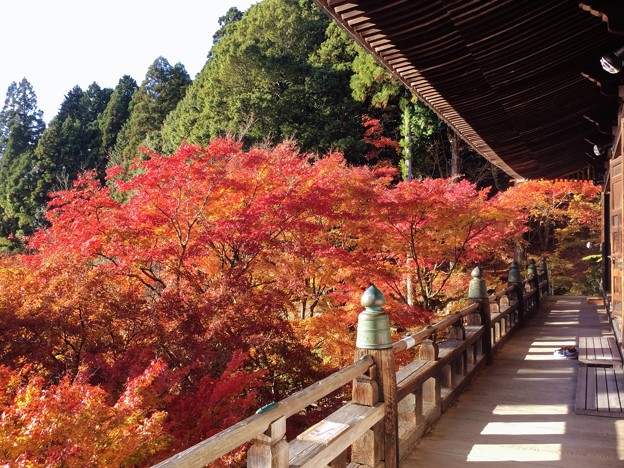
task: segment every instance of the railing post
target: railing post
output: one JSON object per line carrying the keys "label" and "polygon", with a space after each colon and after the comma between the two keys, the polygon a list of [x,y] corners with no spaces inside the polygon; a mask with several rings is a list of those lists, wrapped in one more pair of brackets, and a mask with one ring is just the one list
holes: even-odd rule
{"label": "railing post", "polygon": [[541,262],[541,269],[543,272],[544,278],[547,284],[546,287],[546,294],[552,294],[551,290],[550,277],[548,265],[546,257],[542,257]]}
{"label": "railing post", "polygon": [[481,270],[477,265],[471,273],[472,279],[469,285],[468,298],[473,300],[473,303],[479,303],[479,314],[481,319],[481,323],[484,327],[484,333],[482,343],[482,351],[486,357],[486,362],[489,366],[492,362],[492,338],[491,319],[489,303],[485,281],[482,278],[482,274]]}
{"label": "railing post", "polygon": [[534,286],[536,290],[535,297],[536,308],[539,307],[540,297],[539,275],[538,275],[536,263],[534,259],[531,259],[527,267],[527,272],[529,279],[530,284]]}
{"label": "railing post", "polygon": [[289,466],[289,450],[288,443],[285,438],[286,428],[286,417],[280,417],[270,425],[267,431],[254,439],[254,443],[250,448],[247,454],[247,466],[250,468],[285,468]]}
{"label": "railing post", "polygon": [[[374,285],[365,291],[360,302],[366,309],[358,316],[358,323],[356,347],[356,357],[369,354],[375,362],[376,371],[371,372],[371,377],[377,382],[379,398],[384,401],[385,413],[383,432],[384,448],[384,462],[386,467],[397,468],[399,460],[398,417],[397,385],[395,359],[388,315],[381,310],[385,302],[384,296]],[[375,456],[377,441],[375,441],[368,455]],[[372,434],[372,439],[379,439],[380,434]],[[358,449],[354,449],[354,455],[361,456]],[[376,465],[376,460],[372,465]]]}
{"label": "railing post", "polygon": [[508,285],[514,287],[514,292],[515,298],[518,304],[518,318],[520,326],[524,326],[525,322],[525,317],[526,311],[524,297],[524,289],[522,280],[520,276],[520,272],[518,263],[515,260],[511,263],[508,275]]}

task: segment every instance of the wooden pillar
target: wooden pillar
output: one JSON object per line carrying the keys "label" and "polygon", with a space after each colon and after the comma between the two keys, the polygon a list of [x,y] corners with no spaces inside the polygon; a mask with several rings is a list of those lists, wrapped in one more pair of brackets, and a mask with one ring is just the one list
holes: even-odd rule
{"label": "wooden pillar", "polygon": [[247,466],[250,468],[285,468],[289,466],[289,457],[288,444],[285,438],[286,428],[286,417],[280,417],[270,425],[267,431],[254,439],[253,444],[250,448],[247,454]]}
{"label": "wooden pillar", "polygon": [[[361,303],[366,309],[358,316],[357,344],[357,357],[368,354],[372,357],[376,367],[374,379],[377,384],[379,399],[384,402],[385,415],[383,423],[384,459],[385,467],[398,468],[399,456],[397,384],[395,358],[390,332],[389,317],[380,309],[385,303],[385,297],[375,286],[371,286],[362,296]],[[372,445],[377,446],[377,441]]]}

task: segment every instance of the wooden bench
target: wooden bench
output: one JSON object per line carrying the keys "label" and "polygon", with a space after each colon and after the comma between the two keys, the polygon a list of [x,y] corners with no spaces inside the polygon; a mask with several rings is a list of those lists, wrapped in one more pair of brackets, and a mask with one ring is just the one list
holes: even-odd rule
{"label": "wooden bench", "polygon": [[575,408],[575,413],[580,414],[624,418],[624,374],[622,368],[622,358],[615,338],[611,336],[597,336],[595,337],[579,337],[578,344],[578,353],[579,365],[577,381]]}
{"label": "wooden bench", "polygon": [[578,369],[577,385],[575,407],[575,414],[613,417],[618,418],[624,417],[624,374],[621,367],[605,367],[580,365]]}
{"label": "wooden bench", "polygon": [[596,337],[579,337],[578,350],[578,358],[580,363],[590,366],[622,367],[622,360],[618,345],[613,336],[600,336]]}
{"label": "wooden bench", "polygon": [[[384,417],[384,408],[382,403],[371,407],[359,405],[354,403],[348,403],[311,428],[289,443],[289,466],[296,467],[316,468],[326,466],[339,456],[354,442]],[[335,430],[340,426],[344,427],[345,431]]]}

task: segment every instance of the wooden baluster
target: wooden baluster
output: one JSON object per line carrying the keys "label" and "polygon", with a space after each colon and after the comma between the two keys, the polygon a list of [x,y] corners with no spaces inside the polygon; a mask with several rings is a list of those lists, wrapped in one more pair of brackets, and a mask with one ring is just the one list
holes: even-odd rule
{"label": "wooden baluster", "polygon": [[[499,319],[493,326],[492,335],[492,340],[493,344],[497,343],[502,338],[503,334],[503,320]],[[490,315],[494,312],[495,313],[499,313],[500,309],[497,302],[488,302],[488,308]]]}
{"label": "wooden baluster", "polygon": [[[499,300],[499,304],[501,311],[503,310],[507,311],[510,305],[510,298],[508,294],[506,294],[501,296]],[[508,311],[507,317],[508,317],[508,330],[514,327],[517,322],[517,314],[515,309],[512,311]]]}
{"label": "wooden baluster", "polygon": [[250,468],[285,468],[289,466],[289,453],[288,444],[285,438],[286,428],[286,417],[281,417],[273,422],[265,433],[258,436],[253,440],[253,444],[247,454],[247,466]]}
{"label": "wooden baluster", "polygon": [[[384,422],[380,421],[368,431],[352,445],[352,462],[368,466],[375,467],[383,460],[384,452]],[[367,375],[359,377],[353,381],[353,387],[352,396],[353,402],[359,404],[367,406],[373,406],[379,402],[379,393],[377,371],[377,366],[372,366],[369,370]]]}
{"label": "wooden baluster", "polygon": [[[441,384],[439,376],[434,376],[424,382],[422,390],[422,398],[423,402],[436,406],[437,408],[441,408]],[[438,360],[438,347],[435,341],[435,335],[433,335],[434,340],[429,339],[423,341],[420,346],[419,353],[419,359],[423,360],[436,361]]]}
{"label": "wooden baluster", "polygon": [[385,297],[375,286],[371,286],[362,296],[361,303],[366,309],[358,316],[357,347],[356,356],[368,354],[372,357],[377,368],[376,377],[379,397],[384,403],[385,413],[383,431],[384,462],[386,467],[398,467],[399,457],[397,384],[396,379],[396,369],[395,358],[390,331],[389,316],[380,309],[385,303]]}
{"label": "wooden baluster", "polygon": [[[468,358],[468,350],[466,350],[458,358],[453,361],[452,366],[454,375],[451,384],[453,389],[455,386],[455,375],[465,376],[467,374]],[[463,323],[463,318],[459,318],[457,322],[455,322],[451,328],[450,333],[450,338],[463,341],[466,337],[465,329]]]}

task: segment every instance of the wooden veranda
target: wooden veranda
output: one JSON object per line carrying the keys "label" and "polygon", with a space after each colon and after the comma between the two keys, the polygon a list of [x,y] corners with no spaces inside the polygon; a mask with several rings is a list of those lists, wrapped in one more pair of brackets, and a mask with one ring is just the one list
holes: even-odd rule
{"label": "wooden veranda", "polygon": [[581,366],[578,360],[558,359],[552,355],[555,350],[568,345],[576,345],[579,337],[613,336],[603,302],[583,297],[553,296],[544,299],[537,314],[527,321],[527,325],[508,341],[494,359],[493,365],[485,369],[431,431],[411,450],[400,466],[406,467],[515,466],[523,462],[525,466],[574,467],[614,467],[624,465],[624,412],[618,418],[582,415],[575,414],[577,379]]}
{"label": "wooden veranda", "polygon": [[[624,377],[619,346],[600,345],[613,338],[611,319],[601,298],[547,296],[549,285],[546,264],[522,281],[515,261],[509,271],[509,286],[488,296],[478,267],[472,273],[468,295],[472,303],[460,311],[401,340],[392,343],[389,328],[366,342],[367,332],[358,332],[357,362],[280,401],[262,408],[253,416],[161,463],[157,467],[203,467],[244,444],[252,444],[247,453],[247,467],[363,468],[478,465],[503,466],[526,462],[531,466],[617,466],[624,463]],[[288,418],[342,386],[352,384],[352,400],[292,440],[285,439]],[[382,293],[372,286],[363,296],[359,325],[371,319],[377,324],[388,324]],[[418,350],[402,368],[395,369],[395,357],[412,349]],[[554,354],[567,346],[579,352],[568,358]],[[580,377],[595,370],[593,379]]]}

